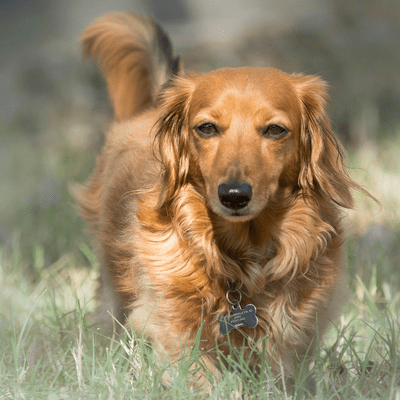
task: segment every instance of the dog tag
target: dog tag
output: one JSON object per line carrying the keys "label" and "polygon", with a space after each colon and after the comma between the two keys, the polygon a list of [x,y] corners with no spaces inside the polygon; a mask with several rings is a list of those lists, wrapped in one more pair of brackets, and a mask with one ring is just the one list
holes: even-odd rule
{"label": "dog tag", "polygon": [[230,315],[227,315],[220,319],[220,334],[227,335],[233,329],[237,329],[246,326],[251,328],[255,328],[258,324],[258,319],[256,315],[256,307],[252,304],[248,304],[245,308],[241,308],[239,302],[236,303],[237,309],[233,305]]}

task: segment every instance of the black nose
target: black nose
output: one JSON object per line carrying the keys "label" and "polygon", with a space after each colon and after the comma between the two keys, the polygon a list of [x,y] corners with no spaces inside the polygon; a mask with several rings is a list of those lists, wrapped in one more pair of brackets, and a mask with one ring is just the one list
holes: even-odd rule
{"label": "black nose", "polygon": [[236,210],[244,208],[250,201],[252,196],[252,188],[249,184],[245,183],[240,184],[235,181],[224,183],[220,184],[218,188],[218,193],[220,201],[224,206],[230,209]]}

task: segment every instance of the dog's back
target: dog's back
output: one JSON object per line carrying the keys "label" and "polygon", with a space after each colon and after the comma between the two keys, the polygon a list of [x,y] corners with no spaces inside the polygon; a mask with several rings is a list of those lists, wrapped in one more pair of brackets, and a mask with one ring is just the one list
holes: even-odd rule
{"label": "dog's back", "polygon": [[108,89],[114,110],[115,120],[123,120],[129,118],[154,104],[160,89],[171,77],[179,72],[179,59],[173,57],[171,44],[168,38],[158,25],[151,20],[132,13],[113,13],[102,17],[87,27],[82,36],[84,56],[89,56],[100,61],[102,69],[107,80]]}

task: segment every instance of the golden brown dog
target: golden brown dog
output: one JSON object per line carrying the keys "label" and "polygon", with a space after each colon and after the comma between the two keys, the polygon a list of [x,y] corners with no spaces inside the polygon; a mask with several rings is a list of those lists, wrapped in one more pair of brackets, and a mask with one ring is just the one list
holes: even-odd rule
{"label": "golden brown dog", "polygon": [[327,116],[325,83],[315,76],[291,75],[272,68],[249,68],[221,69],[205,74],[185,74],[178,59],[174,59],[167,36],[152,21],[132,14],[117,13],[102,17],[87,28],[83,35],[84,54],[99,60],[106,78],[116,120],[106,137],[106,142],[93,174],[87,184],[78,190],[77,199],[84,218],[88,221],[99,244],[102,262],[99,315],[107,319],[112,314],[149,338],[160,356],[179,357],[185,345],[189,348],[202,324],[202,362],[210,369],[218,369],[215,347],[227,353],[230,346],[241,348],[245,342],[248,354],[261,338],[267,337],[265,358],[277,374],[282,366],[289,375],[293,369],[294,359],[300,359],[310,350],[316,333],[321,334],[338,309],[339,292],[343,289],[343,235],[341,209],[354,206],[350,188],[362,189],[347,176],[342,157],[342,147],[333,133]]}

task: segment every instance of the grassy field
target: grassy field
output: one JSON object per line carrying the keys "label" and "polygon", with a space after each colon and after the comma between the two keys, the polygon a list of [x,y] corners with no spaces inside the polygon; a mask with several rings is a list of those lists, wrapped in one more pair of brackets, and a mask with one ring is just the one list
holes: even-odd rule
{"label": "grassy field", "polygon": [[[82,222],[75,212],[73,201],[68,192],[68,182],[85,180],[93,167],[110,115],[105,89],[99,74],[89,67],[83,69],[75,58],[71,61],[57,45],[64,60],[60,63],[54,47],[43,58],[39,53],[25,65],[25,60],[16,64],[17,88],[23,95],[20,111],[1,123],[0,132],[0,333],[0,399],[159,399],[204,398],[190,387],[189,363],[198,356],[197,348],[192,349],[191,360],[185,360],[173,368],[167,364],[160,370],[156,369],[151,349],[146,341],[128,331],[109,340],[102,337],[92,319],[98,264]],[[349,150],[349,163],[352,177],[381,201],[381,209],[372,201],[358,194],[356,209],[348,213],[348,241],[349,299],[340,319],[332,326],[319,346],[311,372],[299,366],[293,394],[274,385],[266,367],[262,375],[255,379],[243,360],[238,362],[231,371],[225,371],[209,398],[222,399],[228,398],[293,399],[297,398],[338,399],[400,399],[400,129],[394,128],[383,136],[370,115],[363,124],[372,131],[358,138]],[[160,383],[163,370],[170,370],[173,378],[169,387]],[[309,374],[315,381],[314,394],[310,394],[305,383]],[[367,86],[357,82],[357,89]],[[353,73],[352,78],[363,74]]]}
{"label": "grassy field", "polygon": [[[131,331],[110,340],[101,337],[91,319],[91,312],[95,306],[94,296],[98,264],[64,184],[71,178],[80,179],[78,171],[89,171],[94,155],[87,158],[85,150],[71,150],[71,146],[58,143],[52,148],[51,144],[40,151],[54,153],[43,157],[36,156],[29,162],[20,162],[19,176],[28,175],[18,185],[29,193],[29,185],[48,185],[46,178],[57,188],[55,200],[51,198],[52,191],[44,186],[42,198],[34,199],[28,210],[16,207],[12,218],[19,222],[0,252],[0,349],[0,399],[27,399],[116,398],[203,398],[190,387],[187,359],[173,369],[168,365],[157,371],[149,345],[142,337],[132,337]],[[311,373],[299,367],[295,396],[274,386],[266,368],[265,373],[256,379],[243,361],[239,361],[233,371],[226,371],[209,398],[256,398],[381,399],[400,399],[400,254],[399,199],[394,188],[399,187],[399,175],[395,165],[400,149],[400,144],[392,140],[369,143],[349,153],[353,177],[365,186],[382,201],[382,209],[366,198],[359,195],[356,209],[349,214],[349,231],[348,250],[350,283],[349,300],[341,318],[329,331],[320,346]],[[170,386],[161,385],[161,375],[164,369],[171,370],[173,378]],[[310,373],[315,379],[315,394],[309,394],[304,383]],[[10,142],[10,155],[28,146],[17,141]],[[14,187],[5,202],[18,202],[18,188]],[[199,353],[194,349],[191,356],[194,361]]]}

